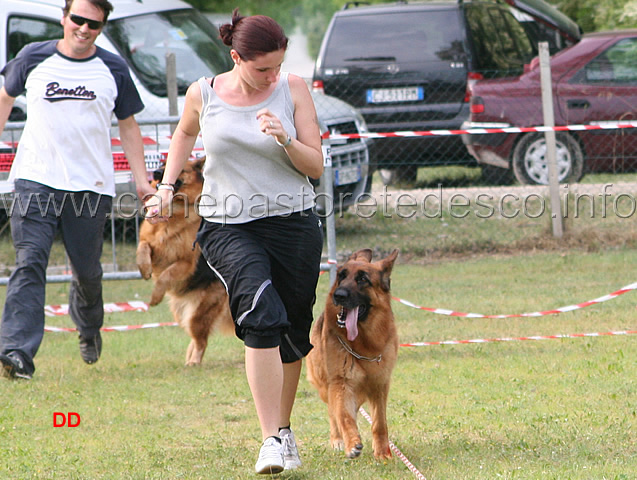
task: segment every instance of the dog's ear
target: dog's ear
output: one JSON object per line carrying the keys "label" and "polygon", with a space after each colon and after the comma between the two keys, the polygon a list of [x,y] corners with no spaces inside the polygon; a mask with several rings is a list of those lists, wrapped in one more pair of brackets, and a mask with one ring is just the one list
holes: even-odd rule
{"label": "dog's ear", "polygon": [[200,158],[193,162],[192,166],[194,171],[197,175],[197,179],[202,182],[203,182],[203,168],[205,161],[206,157],[205,156]]}
{"label": "dog's ear", "polygon": [[204,156],[205,157],[201,157],[194,161],[192,165],[194,169],[198,171],[202,171],[205,161],[206,157]]}
{"label": "dog's ear", "polygon": [[381,268],[381,288],[385,291],[390,292],[391,283],[390,278],[394,263],[398,255],[399,251],[398,249],[395,249],[389,256],[383,259],[378,262]]}
{"label": "dog's ear", "polygon": [[349,258],[349,260],[356,261],[364,261],[371,262],[372,256],[372,250],[370,249],[362,249],[353,253]]}

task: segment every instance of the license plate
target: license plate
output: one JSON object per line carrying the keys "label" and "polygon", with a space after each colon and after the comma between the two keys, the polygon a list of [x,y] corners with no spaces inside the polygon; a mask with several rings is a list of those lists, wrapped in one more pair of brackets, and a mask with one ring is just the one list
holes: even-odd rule
{"label": "license plate", "polygon": [[412,87],[397,88],[375,89],[371,89],[367,90],[367,103],[392,103],[412,101],[420,101],[424,99],[424,87]]}
{"label": "license plate", "polygon": [[159,168],[164,164],[162,163],[163,155],[159,152],[145,152],[145,157],[146,169],[149,171],[155,170]]}
{"label": "license plate", "polygon": [[361,178],[361,172],[359,166],[354,166],[350,167],[346,167],[335,169],[335,183],[337,186],[349,184],[358,182]]}

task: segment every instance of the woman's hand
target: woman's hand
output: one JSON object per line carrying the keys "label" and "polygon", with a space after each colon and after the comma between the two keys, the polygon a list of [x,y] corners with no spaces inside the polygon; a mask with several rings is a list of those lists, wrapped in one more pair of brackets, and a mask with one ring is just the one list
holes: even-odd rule
{"label": "woman's hand", "polygon": [[280,119],[267,109],[257,111],[257,118],[259,122],[259,127],[263,133],[274,137],[278,143],[285,151],[295,168],[302,174],[314,179],[319,179],[323,172],[323,156],[321,145],[320,129],[313,101],[305,80],[300,77],[290,74],[289,79],[290,90],[294,104],[294,125],[296,132],[295,138],[291,138],[282,125]]}
{"label": "woman's hand", "polygon": [[259,128],[264,134],[273,136],[279,144],[285,144],[288,138],[288,134],[284,129],[281,122],[278,117],[271,112],[267,108],[257,111],[257,119],[259,122]]}
{"label": "woman's hand", "polygon": [[169,189],[160,189],[150,196],[147,195],[144,199],[145,200],[143,210],[144,218],[152,224],[168,221],[168,219],[172,213],[171,203],[173,199],[173,191]]}

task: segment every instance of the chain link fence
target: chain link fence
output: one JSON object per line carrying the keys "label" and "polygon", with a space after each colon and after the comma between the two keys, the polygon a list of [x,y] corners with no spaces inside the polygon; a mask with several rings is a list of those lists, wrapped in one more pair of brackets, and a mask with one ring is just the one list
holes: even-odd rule
{"label": "chain link fence", "polygon": [[[370,105],[367,97],[370,89],[365,86],[373,82],[366,76],[348,75],[348,79],[334,82],[324,92],[329,95],[336,95],[360,109],[370,131],[385,135],[375,140],[370,151],[370,165],[385,185],[400,184],[412,187],[437,186],[438,181],[454,182],[457,186],[547,183],[542,175],[529,171],[514,175],[515,162],[526,157],[528,171],[531,167],[543,168],[544,150],[533,150],[530,138],[540,137],[535,132],[468,135],[452,134],[468,128],[534,127],[544,125],[539,81],[532,85],[517,85],[515,81],[506,79],[476,83],[477,92],[486,92],[484,97],[457,90],[450,79],[442,79],[427,86],[427,101],[396,100],[410,95],[409,81],[398,82],[387,95],[397,99],[381,105]],[[624,79],[613,85],[609,83],[594,85],[564,85],[559,91],[555,101],[556,124],[562,126],[607,127],[599,130],[576,130],[561,134],[560,157],[566,179],[590,182],[597,178],[592,174],[634,174],[637,169],[637,130],[616,127],[637,119],[637,67],[633,67],[631,83]],[[448,171],[436,168],[442,166],[465,167]],[[574,178],[569,178],[567,169],[572,169]],[[488,89],[479,90],[482,85],[489,85]],[[532,154],[537,159],[535,163],[529,158]]]}
{"label": "chain link fence", "polygon": [[[362,112],[374,143],[370,149],[371,193],[362,197],[354,209],[337,217],[338,250],[352,251],[364,230],[381,254],[390,252],[398,237],[407,250],[402,259],[446,258],[460,254],[532,251],[568,246],[589,249],[637,246],[637,232],[634,221],[637,207],[637,38],[628,37],[591,51],[595,54],[556,64],[552,84],[554,128],[546,127],[539,68],[535,60],[524,76],[503,76],[501,72],[484,72],[459,82],[456,75],[442,75],[422,86],[415,78],[390,72],[338,75],[323,84],[324,92],[350,102]],[[553,205],[548,195],[548,152],[554,151],[560,186]],[[554,218],[561,218],[565,238],[554,239]],[[555,149],[547,146],[546,131],[555,132]],[[386,77],[394,77],[390,87]]]}

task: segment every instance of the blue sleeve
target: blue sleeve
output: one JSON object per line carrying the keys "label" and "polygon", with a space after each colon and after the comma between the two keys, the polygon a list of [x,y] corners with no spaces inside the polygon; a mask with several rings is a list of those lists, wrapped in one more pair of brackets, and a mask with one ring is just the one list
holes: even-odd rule
{"label": "blue sleeve", "polygon": [[5,77],[4,87],[8,94],[13,97],[17,97],[25,92],[25,86],[28,75],[38,64],[55,53],[56,49],[57,39],[51,41],[37,42],[28,44],[18,53],[16,57],[6,64],[0,73]]}
{"label": "blue sleeve", "polygon": [[114,114],[119,119],[125,119],[140,112],[145,108],[137,89],[130,75],[129,69],[125,61],[119,56],[98,47],[97,56],[106,64],[114,78],[117,86],[118,94],[115,103]]}

